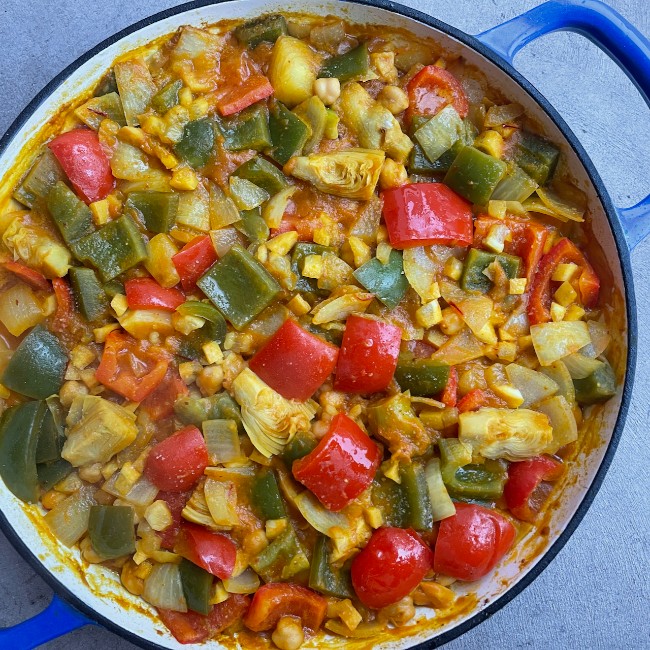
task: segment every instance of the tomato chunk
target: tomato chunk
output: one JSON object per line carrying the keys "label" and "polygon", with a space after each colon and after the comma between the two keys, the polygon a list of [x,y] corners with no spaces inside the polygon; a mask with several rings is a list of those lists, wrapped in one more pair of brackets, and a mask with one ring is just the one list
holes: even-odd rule
{"label": "tomato chunk", "polygon": [[282,616],[295,616],[300,618],[304,627],[314,632],[319,629],[325,616],[327,608],[327,602],[325,598],[310,589],[290,583],[269,583],[261,587],[256,591],[248,611],[242,621],[251,631],[258,632],[272,630]]}
{"label": "tomato chunk", "polygon": [[104,199],[114,187],[114,181],[109,161],[101,146],[97,135],[94,131],[84,128],[79,128],[62,134],[53,139],[48,145],[68,177],[76,192],[87,204]]}
{"label": "tomato chunk", "polygon": [[121,331],[114,331],[109,334],[106,340],[101,361],[95,375],[98,381],[107,387],[134,402],[141,402],[163,381],[169,365],[169,354],[162,348],[152,345],[146,341],[140,341]]}
{"label": "tomato chunk", "polygon": [[252,75],[240,84],[228,90],[217,102],[217,106],[222,116],[227,116],[241,111],[251,105],[268,97],[274,93],[274,89],[267,77],[260,75]]}
{"label": "tomato chunk", "polygon": [[467,581],[477,580],[489,573],[511,548],[515,537],[515,528],[507,519],[495,511],[472,504],[456,503],[456,514],[441,521],[435,547],[433,571]]}
{"label": "tomato chunk", "polygon": [[510,463],[508,470],[508,478],[504,490],[504,497],[509,510],[518,519],[529,522],[534,521],[545,499],[550,491],[550,485],[542,482],[557,480],[563,474],[563,466],[561,462],[550,457],[541,456],[524,461]]}
{"label": "tomato chunk", "polygon": [[405,116],[408,124],[414,115],[434,116],[447,105],[452,105],[458,113],[461,118],[465,118],[469,110],[469,101],[459,81],[448,71],[436,65],[428,65],[418,72],[408,83],[407,90],[409,97],[409,107]]}
{"label": "tomato chunk", "polygon": [[261,379],[285,398],[303,401],[309,399],[333,371],[337,360],[338,348],[303,329],[295,321],[288,319],[249,362],[249,366]]}
{"label": "tomato chunk", "polygon": [[50,292],[52,291],[52,287],[46,278],[39,272],[19,262],[7,261],[2,264],[6,269],[15,275],[21,280],[35,289]]}
{"label": "tomato chunk", "polygon": [[149,395],[141,404],[141,408],[148,413],[153,421],[157,421],[169,418],[174,415],[174,403],[179,398],[188,395],[189,391],[185,383],[181,378],[178,369],[174,366],[170,364],[162,381]]}
{"label": "tomato chunk", "polygon": [[173,492],[182,492],[191,489],[202,475],[209,462],[207,448],[202,433],[194,426],[190,425],[182,429],[166,439],[153,446],[147,458],[145,466],[145,474],[153,484],[161,490]]}
{"label": "tomato chunk", "polygon": [[341,348],[338,358],[334,388],[338,390],[355,393],[371,393],[384,390],[391,381],[397,365],[401,339],[401,329],[394,325],[352,314],[347,320]]}
{"label": "tomato chunk", "polygon": [[367,546],[353,560],[351,570],[352,583],[356,593],[362,603],[368,607],[378,609],[394,603],[405,597],[417,586],[432,567],[433,556],[431,551],[414,531],[390,527],[375,530]]}
{"label": "tomato chunk", "polygon": [[335,511],[340,510],[362,493],[372,482],[381,461],[381,452],[376,443],[360,429],[354,421],[344,414],[340,413],[334,417],[326,434],[308,455],[294,462],[293,467],[294,477],[312,491],[326,508]]}
{"label": "tomato chunk", "polygon": [[170,510],[172,518],[172,524],[162,531],[156,532],[161,539],[161,547],[165,549],[172,550],[176,544],[178,536],[181,530],[182,518],[182,511],[191,495],[191,491],[181,492],[174,492],[160,491],[155,498],[158,500],[162,500],[166,502]]}
{"label": "tomato chunk", "polygon": [[209,235],[196,237],[186,244],[177,254],[172,257],[172,261],[181,279],[181,285],[186,292],[193,291],[196,287],[196,282],[212,265],[217,259],[217,255]]}
{"label": "tomato chunk", "polygon": [[128,306],[131,309],[158,309],[168,311],[173,311],[179,306],[185,302],[185,296],[179,289],[173,288],[165,288],[161,286],[152,278],[134,278],[125,282],[125,289]]}
{"label": "tomato chunk", "polygon": [[202,568],[221,579],[227,579],[231,577],[235,566],[237,549],[235,543],[224,535],[212,532],[200,526],[186,523],[182,525],[182,538],[176,547],[177,551]]}
{"label": "tomato chunk", "polygon": [[383,191],[383,214],[392,246],[399,249],[432,244],[456,244],[466,246],[472,244],[473,234],[472,226],[473,216],[470,204],[443,183],[414,183]]}

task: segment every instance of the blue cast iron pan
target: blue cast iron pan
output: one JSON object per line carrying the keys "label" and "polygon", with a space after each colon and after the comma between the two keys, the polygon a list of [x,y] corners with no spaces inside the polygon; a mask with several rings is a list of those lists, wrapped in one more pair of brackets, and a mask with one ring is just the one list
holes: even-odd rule
{"label": "blue cast iron pan", "polygon": [[[355,4],[381,8],[416,20],[445,33],[483,56],[496,65],[532,96],[560,130],[580,160],[592,182],[603,206],[616,242],[626,291],[628,366],[616,425],[599,469],[574,516],[542,558],[526,576],[486,608],[452,629],[418,646],[422,649],[438,647],[461,635],[495,613],[517,595],[540,574],[562,548],[586,513],[601,485],[621,436],[630,401],[636,358],[637,320],[630,255],[633,248],[650,233],[650,195],[630,208],[618,208],[614,206],[599,176],[580,143],[560,116],[547,101],[513,66],[513,58],[521,48],[541,36],[555,31],[566,30],[582,34],[602,49],[625,71],[650,107],[650,42],[634,27],[612,8],[597,0],[552,0],[502,24],[472,37],[423,13],[387,0],[347,0]],[[50,605],[38,615],[14,627],[0,630],[0,649],[28,650],[86,625],[100,625],[144,648],[163,648],[157,644],[135,635],[97,612],[59,582],[24,543],[18,533],[0,511],[0,529],[34,569],[56,592]],[[55,77],[26,107],[0,140],[0,156],[5,151],[14,137],[39,105],[75,70],[110,45],[137,30],[174,15],[211,4],[218,4],[218,0],[196,0],[156,14],[121,31],[93,48]]]}

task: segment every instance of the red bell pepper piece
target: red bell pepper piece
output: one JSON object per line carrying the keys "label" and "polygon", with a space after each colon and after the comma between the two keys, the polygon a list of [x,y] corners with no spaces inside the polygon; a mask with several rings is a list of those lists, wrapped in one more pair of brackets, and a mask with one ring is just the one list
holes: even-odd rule
{"label": "red bell pepper piece", "polygon": [[109,161],[101,146],[97,135],[94,131],[84,128],[79,128],[62,134],[53,139],[48,145],[62,167],[76,192],[87,204],[104,199],[114,187],[114,180]]}
{"label": "red bell pepper piece", "polygon": [[75,309],[74,300],[71,288],[67,281],[61,278],[53,278],[52,285],[56,299],[57,305],[52,324],[52,329],[57,332],[63,332],[69,329],[75,315]]}
{"label": "red bell pepper piece", "polygon": [[181,279],[181,285],[186,292],[192,292],[196,287],[196,282],[214,263],[217,259],[217,255],[209,235],[196,237],[186,244],[177,254],[172,257],[172,261]]}
{"label": "red bell pepper piece", "polygon": [[456,407],[457,401],[458,374],[455,367],[451,367],[449,373],[449,377],[446,385],[440,397],[440,401],[450,408]]}
{"label": "red bell pepper piece", "polygon": [[459,413],[462,413],[476,410],[487,404],[487,398],[486,391],[479,389],[473,389],[459,400],[457,404]]}
{"label": "red bell pepper piece", "polygon": [[414,589],[431,569],[433,564],[433,554],[429,548],[414,531],[399,528],[385,527],[375,531],[367,545],[353,560],[351,568],[352,583],[358,597],[365,606],[377,609],[393,604],[405,597]]}
{"label": "red bell pepper piece", "polygon": [[262,586],[256,591],[248,611],[243,618],[244,625],[254,632],[260,632],[274,629],[278,621],[284,616],[300,617],[303,627],[313,632],[317,631],[320,627],[327,611],[327,602],[324,597],[308,588],[288,583],[270,583]]}
{"label": "red bell pepper piece", "polygon": [[338,354],[338,348],[303,329],[294,321],[289,319],[282,325],[249,362],[249,366],[261,379],[285,398],[306,401],[321,386],[334,369]]}
{"label": "red bell pepper piece", "polygon": [[7,261],[2,264],[6,269],[15,275],[21,280],[35,289],[50,292],[52,291],[52,287],[44,275],[33,269],[19,262],[11,261]]}
{"label": "red bell pepper piece", "polygon": [[212,532],[200,526],[187,523],[182,525],[181,539],[175,546],[176,551],[211,574],[221,579],[227,579],[232,577],[236,561],[237,548],[234,542],[223,534]]}
{"label": "red bell pepper piece", "polygon": [[500,224],[505,224],[510,231],[512,236],[511,240],[505,242],[504,252],[519,257],[524,261],[527,281],[527,288],[529,289],[542,257],[544,253],[544,249],[550,229],[543,225],[510,217],[500,220],[484,215],[479,215],[474,224],[474,247],[481,248],[493,225]]}
{"label": "red bell pepper piece", "polygon": [[139,341],[127,334],[118,330],[110,333],[106,340],[100,364],[96,371],[95,375],[98,381],[108,388],[134,402],[141,402],[163,381],[169,365],[169,355],[165,350],[146,341]]}
{"label": "red bell pepper piece", "polygon": [[460,580],[471,581],[477,580],[489,573],[511,548],[515,538],[515,528],[507,519],[495,511],[474,504],[456,503],[456,514],[441,521],[435,547],[433,568],[435,572],[454,577]]}
{"label": "red bell pepper piece", "polygon": [[274,89],[267,77],[257,74],[251,76],[240,84],[230,89],[217,100],[217,107],[222,116],[228,116],[239,112],[251,105],[270,96],[274,93]]}
{"label": "red bell pepper piece", "polygon": [[401,343],[401,329],[394,325],[352,314],[347,320],[341,348],[338,358],[334,386],[336,390],[355,393],[370,393],[383,391],[391,381],[395,371]]}
{"label": "red bell pepper piece", "polygon": [[239,594],[230,594],[227,600],[213,606],[207,617],[192,611],[184,613],[171,610],[157,608],[158,615],[176,639],[183,644],[198,644],[216,636],[241,619],[250,606],[250,596]]}
{"label": "red bell pepper piece", "polygon": [[354,421],[344,414],[340,413],[333,418],[328,431],[315,448],[306,456],[294,462],[292,471],[295,478],[311,490],[326,508],[333,511],[341,510],[364,491],[372,482],[382,458],[380,450],[376,443],[360,429]]}
{"label": "red bell pepper piece", "polygon": [[152,447],[146,460],[144,472],[148,479],[161,490],[172,492],[183,492],[192,488],[204,472],[209,463],[209,457],[206,444],[202,434],[195,426],[189,425]]}
{"label": "red bell pepper piece", "polygon": [[165,288],[160,285],[152,278],[134,278],[125,282],[125,289],[128,306],[131,309],[158,309],[168,311],[175,311],[177,307],[185,302],[185,296],[179,289],[173,288]]}
{"label": "red bell pepper piece", "polygon": [[153,422],[169,418],[174,415],[174,404],[177,399],[190,394],[187,386],[180,376],[177,368],[170,364],[162,381],[144,400],[141,404],[141,408],[148,413]]}
{"label": "red bell pepper piece", "polygon": [[510,463],[508,470],[508,478],[504,490],[504,497],[509,510],[518,519],[529,522],[534,521],[551,489],[550,484],[543,482],[556,480],[563,474],[563,466],[561,462],[547,456],[541,456],[524,461]]}
{"label": "red bell pepper piece", "polygon": [[469,110],[469,101],[459,81],[448,71],[438,66],[428,65],[421,70],[408,82],[407,89],[409,100],[409,107],[406,114],[406,121],[409,125],[413,115],[433,116],[448,105],[452,105],[458,113],[461,118],[465,118]]}
{"label": "red bell pepper piece", "polygon": [[557,242],[554,246],[541,260],[533,280],[528,307],[528,315],[530,324],[544,323],[551,320],[550,308],[551,302],[551,280],[553,273],[560,263],[575,263],[582,270],[578,280],[578,287],[582,303],[586,307],[594,307],[598,301],[600,286],[600,280],[582,252],[566,237]]}
{"label": "red bell pepper piece", "polygon": [[391,245],[395,248],[401,249],[418,246],[436,244],[444,244],[471,245],[473,238],[472,224],[473,216],[470,204],[443,183],[414,183],[383,191],[383,216],[387,227]]}

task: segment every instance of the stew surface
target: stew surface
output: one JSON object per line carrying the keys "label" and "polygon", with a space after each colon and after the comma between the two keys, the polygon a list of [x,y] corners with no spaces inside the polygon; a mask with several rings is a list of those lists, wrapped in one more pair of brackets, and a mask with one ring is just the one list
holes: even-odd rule
{"label": "stew surface", "polygon": [[245,636],[293,650],[320,632],[369,641],[416,620],[418,607],[431,608],[442,621],[458,606],[456,585],[490,576],[517,544],[542,534],[536,526],[556,482],[567,473],[589,407],[614,396],[618,383],[607,357],[610,340],[598,275],[584,250],[586,199],[567,177],[559,147],[541,136],[520,105],[509,103],[476,71],[407,33],[307,15],[266,15],[245,23],[229,22],[202,28],[189,26],[115,62],[93,93],[66,107],[0,212],[0,476],[16,497],[42,506],[44,522],[63,545],[79,547],[83,560],[118,571],[125,589],[152,605],[164,624],[182,644]]}

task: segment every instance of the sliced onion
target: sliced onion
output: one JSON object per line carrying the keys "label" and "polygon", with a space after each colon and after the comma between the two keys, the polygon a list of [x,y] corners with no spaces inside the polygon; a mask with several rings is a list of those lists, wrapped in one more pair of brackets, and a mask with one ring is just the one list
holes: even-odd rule
{"label": "sliced onion", "polygon": [[587,322],[591,338],[591,343],[580,350],[580,353],[591,358],[596,358],[603,354],[611,342],[611,338],[607,326],[603,323],[591,320]]}
{"label": "sliced onion", "polygon": [[349,523],[345,515],[327,510],[309,491],[304,491],[296,496],[293,500],[294,505],[298,508],[303,516],[311,526],[323,534],[332,537],[332,529],[336,528],[342,530],[349,528]]}
{"label": "sliced onion", "polygon": [[0,321],[12,335],[19,336],[28,329],[41,322],[45,317],[41,303],[31,288],[24,283],[20,282],[4,292],[0,301]]}
{"label": "sliced onion", "polygon": [[218,464],[238,461],[244,458],[241,451],[238,433],[237,423],[233,420],[207,420],[202,423],[202,428],[211,464]]}
{"label": "sliced onion", "polygon": [[223,580],[223,585],[227,592],[238,594],[251,594],[255,592],[260,585],[260,578],[250,567],[237,576],[232,578]]}
{"label": "sliced onion", "polygon": [[144,590],[142,596],[147,602],[156,607],[179,612],[187,612],[187,604],[184,595],[180,572],[178,564],[170,563],[156,564],[149,575],[144,581]]}
{"label": "sliced onion", "polygon": [[455,507],[449,495],[442,479],[440,467],[440,459],[434,458],[429,461],[425,467],[425,477],[427,484],[429,496],[433,513],[433,521],[438,521],[454,515],[456,511]]}
{"label": "sliced onion", "polygon": [[141,507],[145,508],[154,502],[158,493],[158,488],[145,477],[143,475],[133,486],[125,496],[121,497],[121,499],[136,507]]}
{"label": "sliced onion", "polygon": [[518,364],[514,363],[508,365],[505,369],[509,382],[520,391],[524,399],[521,408],[527,408],[536,403],[553,395],[558,392],[559,386],[550,378],[544,374]]}
{"label": "sliced onion", "polygon": [[64,500],[47,513],[44,518],[53,534],[64,544],[71,547],[87,532],[90,510],[91,506],[96,505],[94,495],[96,488],[84,485],[81,489]]}
{"label": "sliced onion", "polygon": [[288,206],[290,199],[296,191],[297,187],[292,185],[285,188],[273,196],[262,208],[262,216],[269,228],[275,229],[279,227],[285,212]]}
{"label": "sliced onion", "polygon": [[436,298],[436,290],[435,281],[438,272],[441,268],[427,253],[425,247],[406,248],[403,252],[403,266],[405,275],[411,286],[418,294],[423,302],[428,302]]}
{"label": "sliced onion", "polygon": [[575,404],[575,389],[572,378],[564,362],[560,360],[548,366],[540,369],[541,371],[558,385],[559,389],[558,394],[563,396],[572,406]]}
{"label": "sliced onion", "polygon": [[578,436],[577,425],[573,411],[570,405],[563,396],[556,396],[543,401],[537,406],[537,410],[543,413],[548,417],[553,429],[553,438],[546,450],[547,453],[555,454],[562,447],[575,441]]}
{"label": "sliced onion", "polygon": [[219,258],[223,257],[230,249],[234,244],[244,244],[244,237],[233,227],[227,227],[216,230],[211,230],[210,233],[213,245]]}
{"label": "sliced onion", "polygon": [[523,115],[524,111],[523,107],[517,104],[511,103],[513,104],[498,105],[492,106],[488,109],[484,123],[484,128],[490,128],[505,125],[511,125],[515,120]]}
{"label": "sliced onion", "polygon": [[200,183],[195,190],[181,192],[178,205],[178,209],[176,217],[176,226],[183,228],[188,228],[195,231],[207,233],[211,227],[210,208],[210,199],[207,189]]}
{"label": "sliced onion", "polygon": [[240,220],[241,216],[233,200],[229,197],[215,183],[210,183],[209,188],[209,199],[210,227],[215,230],[223,228],[232,224]]}
{"label": "sliced onion", "polygon": [[575,353],[564,358],[563,361],[570,374],[573,379],[584,379],[600,368],[603,364],[603,362],[580,353]]}
{"label": "sliced onion", "polygon": [[240,523],[236,508],[237,504],[237,494],[235,484],[231,482],[222,482],[209,478],[205,480],[204,489],[205,498],[212,518],[217,525],[222,526],[234,526]]}
{"label": "sliced onion", "polygon": [[483,347],[479,340],[475,337],[469,329],[464,329],[442,345],[436,352],[431,355],[431,359],[452,365],[456,365],[470,361],[483,356]]}
{"label": "sliced onion", "polygon": [[590,342],[588,327],[584,321],[562,321],[537,324],[530,327],[530,332],[534,348],[541,365],[546,366],[558,360],[565,358],[581,349]]}

